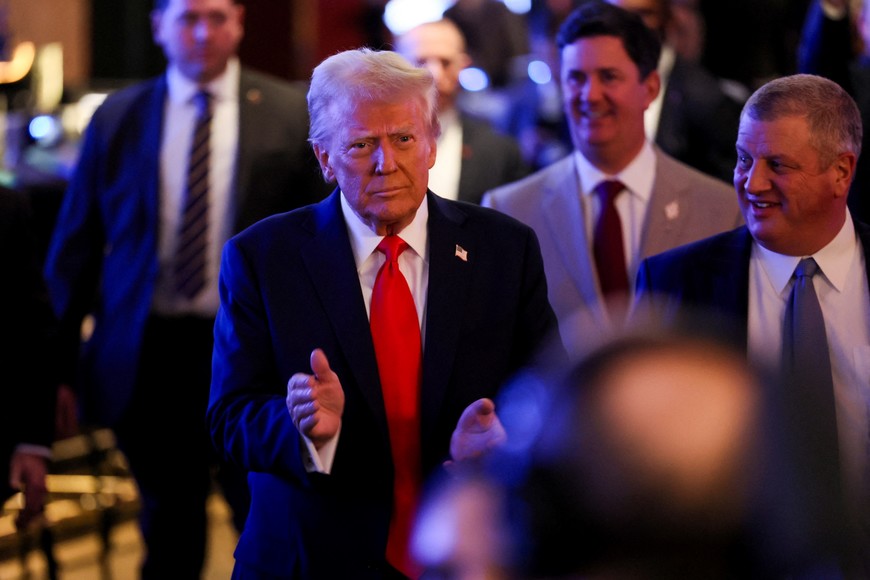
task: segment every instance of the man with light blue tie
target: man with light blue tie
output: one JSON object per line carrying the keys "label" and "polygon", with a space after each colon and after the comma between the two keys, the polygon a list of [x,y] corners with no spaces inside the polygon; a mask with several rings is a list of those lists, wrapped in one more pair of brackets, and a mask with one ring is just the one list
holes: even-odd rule
{"label": "man with light blue tie", "polygon": [[638,316],[654,312],[673,320],[698,309],[723,321],[746,347],[749,359],[782,371],[783,390],[780,396],[791,419],[791,435],[784,450],[803,481],[803,523],[793,548],[813,571],[837,569],[847,574],[867,575],[868,538],[866,534],[870,480],[868,405],[870,401],[870,292],[868,288],[869,226],[853,220],[846,204],[862,142],[861,116],[853,99],[835,82],[812,75],[795,75],[768,82],[748,99],[741,116],[734,183],[746,226],[644,260],[637,278]]}
{"label": "man with light blue tie", "polygon": [[[218,306],[217,274],[221,247],[230,235],[265,217],[316,201],[326,193],[307,139],[308,121],[303,88],[243,68],[235,55],[243,35],[244,8],[234,0],[156,0],[151,22],[155,42],[161,46],[169,64],[164,74],[112,94],[96,112],[85,135],[78,164],[63,203],[47,258],[46,276],[52,303],[64,327],[66,361],[60,400],[79,403],[86,422],[113,428],[142,495],[141,524],[147,551],[141,577],[199,578],[204,557],[206,526],[205,502],[211,486],[210,470],[218,464],[206,434],[204,419],[210,374],[214,319]],[[234,479],[221,479],[237,525],[243,523],[248,507],[243,473]],[[94,322],[92,335],[80,343],[81,320],[89,314]]]}

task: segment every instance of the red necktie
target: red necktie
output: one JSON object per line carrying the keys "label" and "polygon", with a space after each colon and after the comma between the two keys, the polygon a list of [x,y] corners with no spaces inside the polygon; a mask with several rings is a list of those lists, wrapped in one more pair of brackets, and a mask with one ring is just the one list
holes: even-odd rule
{"label": "red necktie", "polygon": [[419,407],[419,394],[422,352],[419,322],[415,305],[407,282],[399,269],[398,257],[409,246],[396,235],[389,235],[382,240],[377,249],[386,255],[386,261],[378,272],[373,289],[370,312],[370,323],[388,423],[394,469],[394,500],[386,556],[389,563],[409,577],[418,577],[420,572],[409,555],[408,542],[413,523],[421,486]]}
{"label": "red necktie", "polygon": [[593,249],[601,290],[606,302],[613,298],[617,301],[625,301],[628,293],[628,281],[623,239],[622,224],[614,203],[617,196],[625,189],[623,184],[618,181],[603,181],[594,189],[600,200],[600,214],[594,230]]}

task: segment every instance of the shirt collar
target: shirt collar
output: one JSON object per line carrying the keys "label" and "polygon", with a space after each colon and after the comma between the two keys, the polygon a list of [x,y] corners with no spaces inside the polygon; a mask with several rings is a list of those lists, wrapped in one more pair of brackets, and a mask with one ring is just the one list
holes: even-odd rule
{"label": "shirt collar", "polygon": [[628,191],[647,202],[651,196],[655,176],[656,158],[652,145],[646,140],[639,154],[621,171],[614,175],[606,174],[593,165],[578,151],[574,152],[580,183],[580,190],[583,195],[592,195],[595,187],[602,181],[616,179],[623,183]]}
{"label": "shirt collar", "polygon": [[858,249],[857,234],[850,214],[846,211],[846,218],[841,229],[832,241],[820,250],[811,256],[791,256],[775,253],[765,248],[758,243],[754,243],[754,249],[764,271],[777,293],[783,294],[791,278],[798,263],[802,258],[811,257],[816,261],[823,275],[838,292],[842,291],[849,273],[849,267]]}
{"label": "shirt collar", "polygon": [[169,65],[166,73],[168,93],[168,98],[175,103],[184,104],[192,102],[195,95],[201,90],[207,90],[216,102],[228,101],[232,102],[237,100],[239,87],[240,69],[240,62],[234,57],[229,59],[226,69],[223,73],[205,85],[200,85],[192,81],[181,73],[175,65]]}
{"label": "shirt collar", "polygon": [[[373,252],[383,238],[372,231],[370,227],[361,220],[351,207],[343,192],[340,196],[341,208],[347,227],[356,265],[358,270]],[[410,247],[413,251],[426,261],[428,212],[428,196],[423,199],[416,212],[414,219],[398,234]]]}

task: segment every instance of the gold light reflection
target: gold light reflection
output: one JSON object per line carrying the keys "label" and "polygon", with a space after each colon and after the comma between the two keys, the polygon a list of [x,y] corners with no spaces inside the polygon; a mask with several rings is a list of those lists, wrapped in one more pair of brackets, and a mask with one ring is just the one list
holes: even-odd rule
{"label": "gold light reflection", "polygon": [[7,61],[0,61],[0,83],[4,84],[17,82],[24,78],[31,69],[35,60],[36,50],[35,44],[29,41],[25,41],[16,45],[11,60]]}

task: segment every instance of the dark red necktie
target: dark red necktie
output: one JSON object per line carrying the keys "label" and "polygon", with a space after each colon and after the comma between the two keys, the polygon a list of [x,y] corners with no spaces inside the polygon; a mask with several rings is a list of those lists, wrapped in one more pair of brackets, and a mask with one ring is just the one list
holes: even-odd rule
{"label": "dark red necktie", "polygon": [[601,291],[606,301],[613,299],[617,302],[625,300],[629,289],[621,220],[615,206],[615,199],[625,188],[620,181],[603,181],[594,189],[600,200],[600,214],[594,229],[593,250]]}
{"label": "dark red necktie", "polygon": [[409,577],[416,578],[421,572],[410,557],[408,543],[414,519],[421,486],[419,402],[422,351],[419,321],[414,301],[406,280],[399,269],[398,257],[409,245],[396,235],[389,235],[382,240],[377,249],[386,255],[386,261],[378,272],[373,289],[370,311],[370,323],[387,417],[394,469],[394,499],[386,555],[387,561]]}

